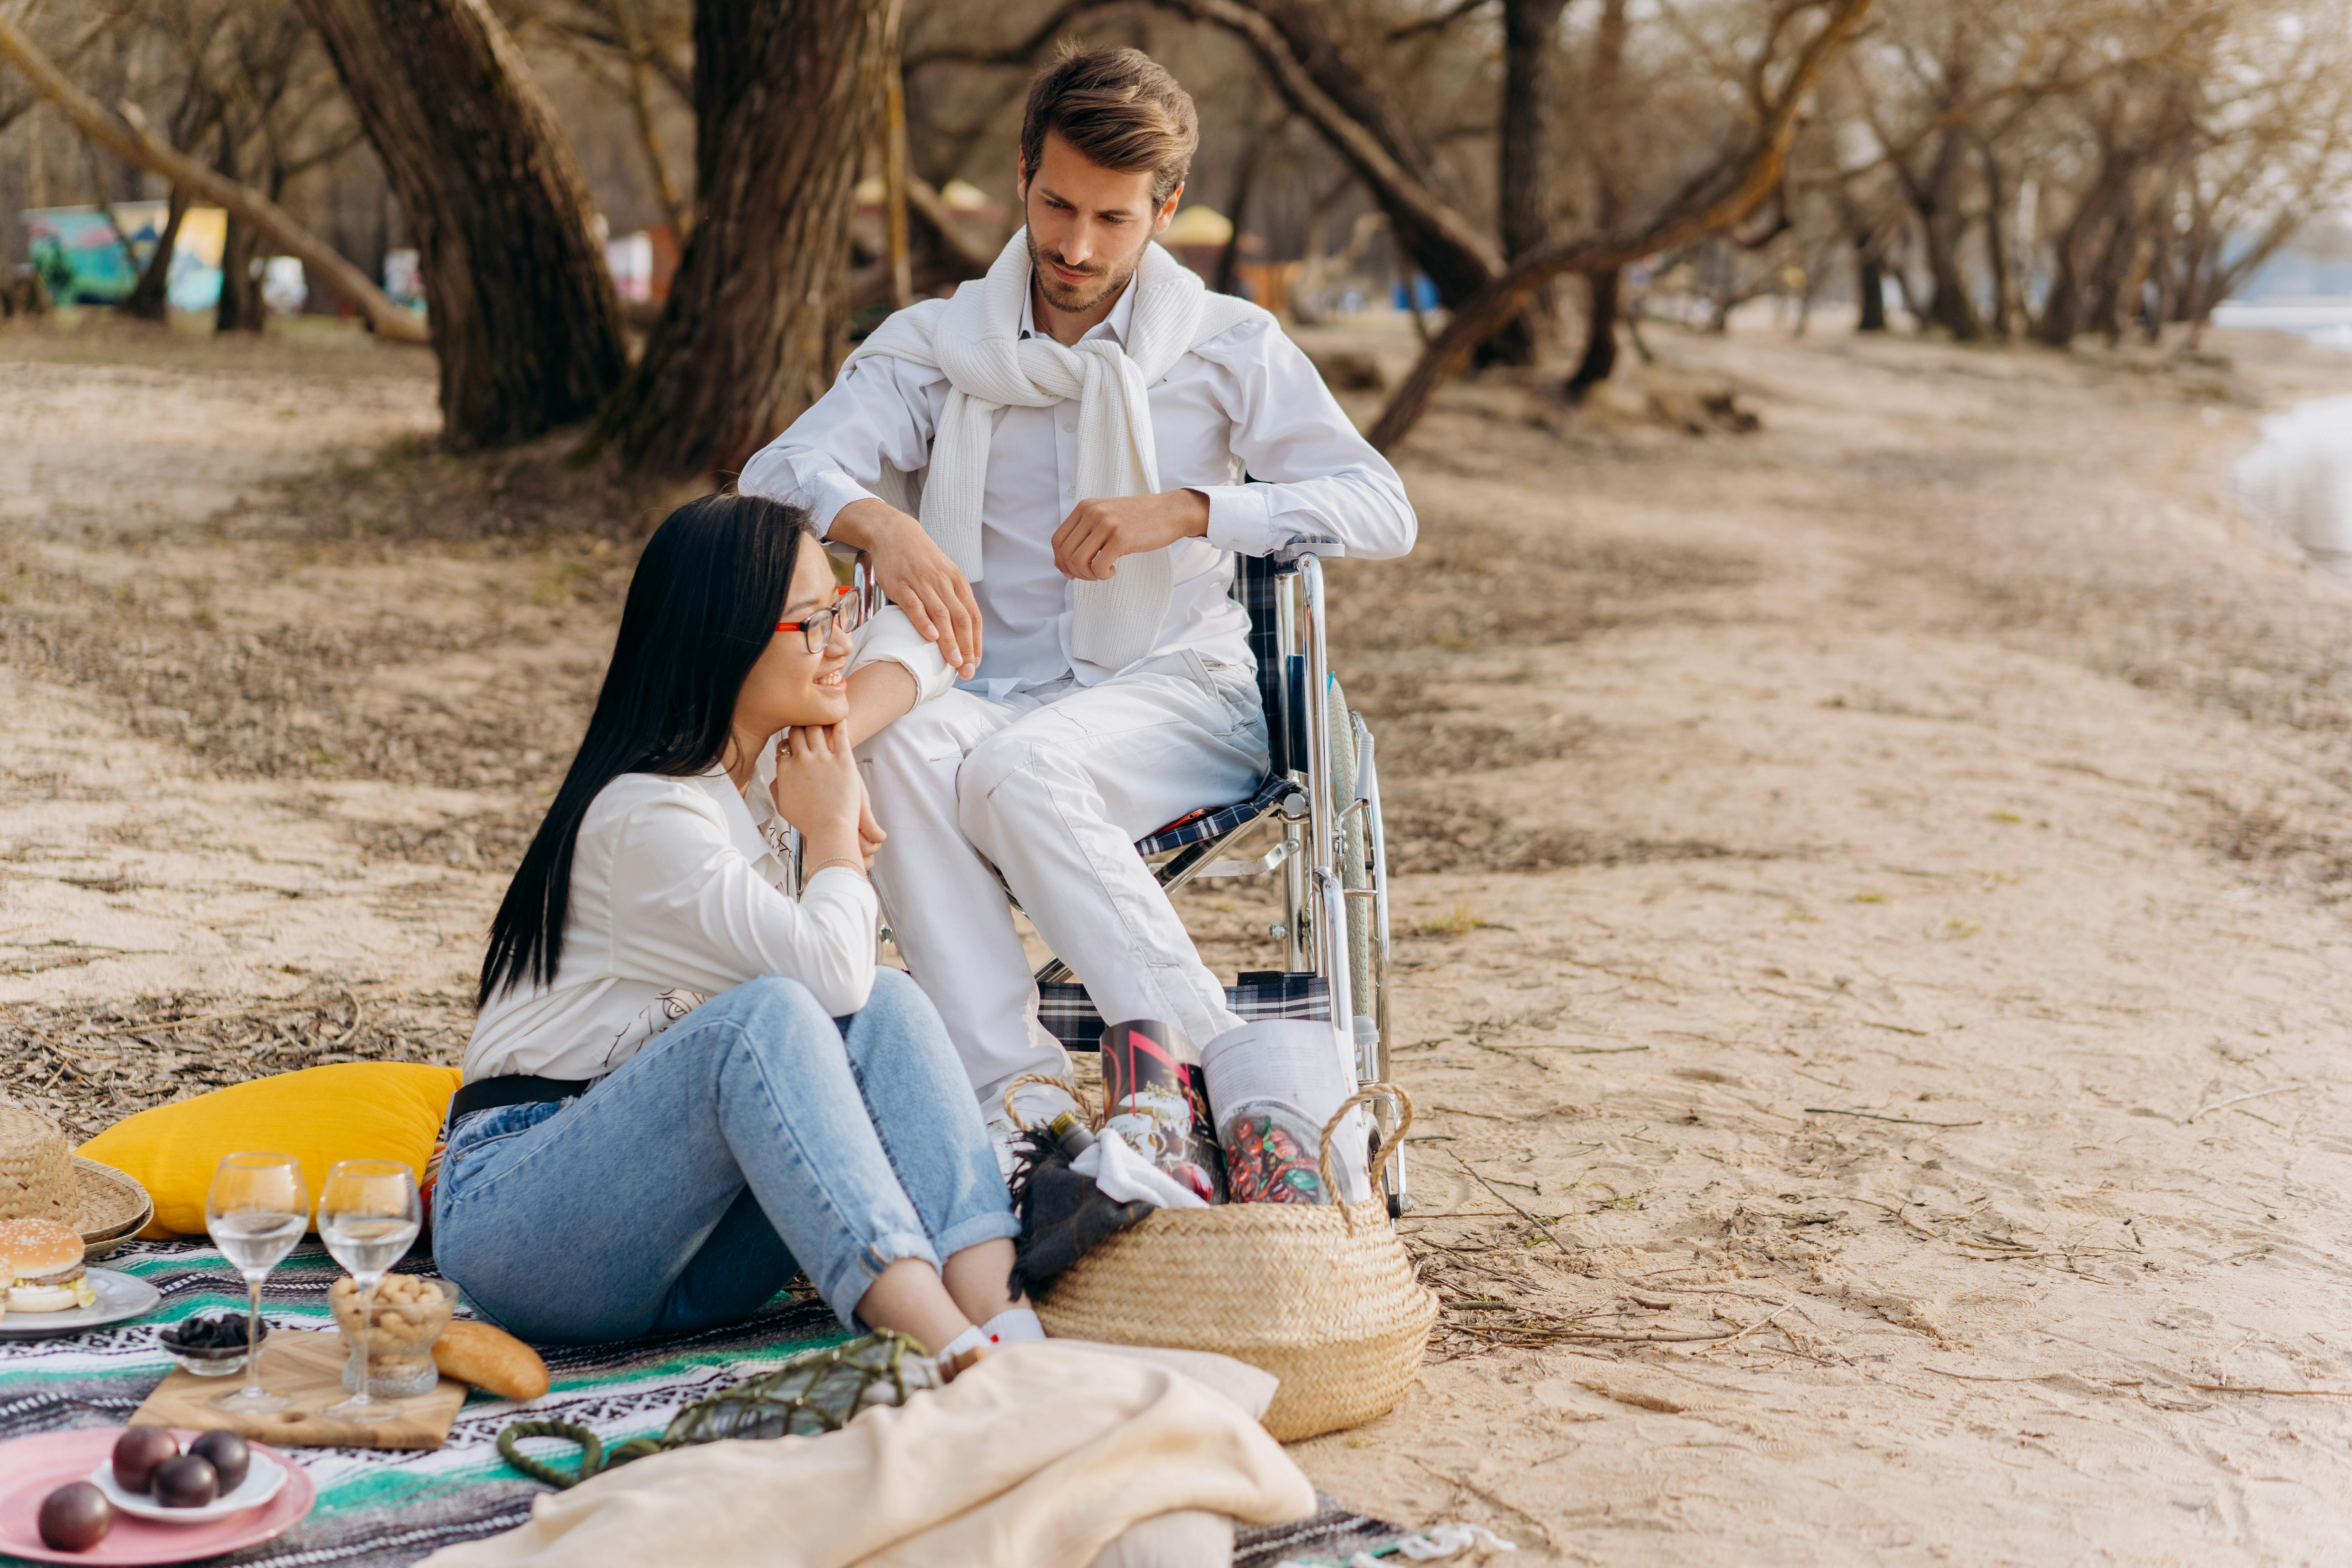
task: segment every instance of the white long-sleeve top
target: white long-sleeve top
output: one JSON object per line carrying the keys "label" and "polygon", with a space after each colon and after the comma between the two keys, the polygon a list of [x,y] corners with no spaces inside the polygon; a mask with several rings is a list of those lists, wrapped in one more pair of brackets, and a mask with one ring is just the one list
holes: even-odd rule
{"label": "white long-sleeve top", "polygon": [[[830,1016],[844,1016],[863,1007],[872,985],[878,905],[869,883],[847,868],[827,868],[810,879],[797,902],[787,895],[788,825],[772,808],[773,743],[764,746],[748,797],[721,769],[688,778],[635,773],[615,777],[592,801],[576,837],[562,947],[552,985],[521,984],[494,995],[480,1012],[463,1062],[467,1081],[518,1073],[576,1080],[607,1073],[708,996],[761,975],[784,975],[803,983]],[[953,672],[897,609],[885,608],[857,632],[852,670],[882,659],[902,664],[917,681],[919,702],[947,689]]]}
{"label": "white long-sleeve top", "polygon": [[[1303,532],[1336,536],[1350,557],[1388,560],[1411,550],[1417,521],[1396,471],[1360,436],[1313,366],[1271,315],[1257,311],[1188,353],[1149,391],[1160,487],[1201,490],[1211,507],[1206,535],[1173,546],[1173,591],[1154,648],[1139,665],[1190,649],[1215,661],[1247,667],[1246,615],[1229,596],[1234,554],[1265,554]],[[982,659],[970,688],[993,696],[1070,676],[1089,686],[1117,672],[1071,657],[1071,584],[1054,565],[1051,538],[1076,504],[1077,404],[997,410],[982,506],[982,576],[972,585],[982,620]],[[817,403],[744,467],[738,489],[806,508],[822,531],[849,502],[872,497],[884,464],[913,475],[924,469],[950,386],[945,374],[890,357],[856,362]],[[1085,335],[1125,342],[1135,292],[1130,285],[1108,318]],[[1034,330],[1024,304],[1023,335]]]}
{"label": "white long-sleeve top", "polygon": [[877,904],[865,878],[842,866],[819,870],[797,901],[784,894],[783,825],[761,789],[750,804],[721,769],[694,778],[633,773],[615,777],[594,797],[578,830],[560,960],[552,984],[524,984],[493,995],[481,1010],[463,1060],[467,1080],[514,1074],[591,1079],[612,1070],[706,997],[765,974],[801,980],[830,1016],[846,1016],[863,1006],[873,984]]}

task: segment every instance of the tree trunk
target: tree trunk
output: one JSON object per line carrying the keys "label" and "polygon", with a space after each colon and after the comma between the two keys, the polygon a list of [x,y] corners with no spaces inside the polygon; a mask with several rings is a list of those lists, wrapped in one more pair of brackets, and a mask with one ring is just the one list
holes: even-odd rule
{"label": "tree trunk", "polygon": [[[1553,200],[1549,171],[1553,159],[1551,134],[1557,105],[1557,32],[1565,0],[1503,0],[1505,80],[1498,141],[1499,230],[1506,258],[1519,257],[1542,240],[1552,218]],[[1556,312],[1552,291],[1548,288],[1537,291],[1520,320],[1528,354],[1531,358],[1552,331]]]}
{"label": "tree trunk", "polygon": [[1886,271],[1895,282],[1904,312],[1910,317],[1916,327],[1924,327],[1930,320],[1928,313],[1921,306],[1916,296],[1909,266],[1898,247],[1897,254],[1889,259]]}
{"label": "tree trunk", "polygon": [[395,192],[420,256],[433,343],[439,356],[445,444],[462,451],[519,442],[591,414],[627,369],[619,300],[590,229],[590,199],[567,140],[509,37],[481,0],[299,0],[304,13],[321,37]]}
{"label": "tree trunk", "polygon": [[1585,274],[1589,302],[1586,338],[1580,362],[1565,387],[1570,399],[1580,401],[1592,387],[1607,380],[1612,373],[1618,357],[1616,325],[1620,309],[1622,269],[1608,268]]}
{"label": "tree trunk", "polygon": [[1874,238],[1868,232],[1862,232],[1853,237],[1858,317],[1857,332],[1885,332],[1888,329],[1885,298],[1885,278]]}
{"label": "tree trunk", "polygon": [[1979,144],[1987,200],[1984,226],[1986,250],[1991,276],[1992,318],[1989,325],[1995,337],[2009,339],[2015,318],[2015,286],[2010,263],[2007,227],[2011,216],[2004,171],[1991,144]]}
{"label": "tree trunk", "polygon": [[[2131,157],[2109,132],[2103,132],[2101,159],[2094,180],[2054,243],[2053,274],[2041,317],[2035,327],[2036,339],[2052,347],[2065,347],[2080,332],[2096,322],[2095,310],[2085,319],[2088,286],[2095,283],[2123,229],[2128,226],[2128,189],[2131,180]],[[2103,242],[2104,248],[2087,280],[2083,270],[2096,240]]]}
{"label": "tree trunk", "polygon": [[[251,226],[232,214],[226,224],[221,265],[222,279],[215,311],[215,332],[246,331],[258,334],[264,330],[264,308],[259,279],[252,275],[262,252],[258,236]],[[238,139],[231,124],[223,121],[217,169],[226,179],[240,179],[236,153]],[[274,189],[268,193],[274,202],[276,194]]]}
{"label": "tree trunk", "polygon": [[149,259],[131,294],[124,299],[120,310],[126,317],[160,321],[169,320],[168,283],[178,236],[188,204],[187,193],[177,184],[171,189],[167,219]]}
{"label": "tree trunk", "polygon": [[2053,268],[2042,311],[2033,330],[2036,340],[2049,347],[2067,348],[2080,327],[2081,285],[2074,251],[2063,235],[2055,249]]}
{"label": "tree trunk", "polygon": [[[1620,96],[1627,25],[1627,0],[1605,0],[1596,26],[1588,93],[1588,111],[1594,125],[1588,150],[1595,189],[1594,225],[1604,230],[1614,228],[1622,218],[1622,174],[1624,119]],[[1571,401],[1579,402],[1613,374],[1618,356],[1617,325],[1622,308],[1622,268],[1609,268],[1585,273],[1588,306],[1584,345],[1578,363],[1563,391]]]}
{"label": "tree trunk", "polygon": [[246,331],[258,334],[264,331],[266,311],[260,279],[254,274],[263,256],[259,238],[251,226],[232,216],[226,223],[222,257],[222,280],[215,315],[215,332]]}
{"label": "tree trunk", "polygon": [[2107,233],[2107,239],[2090,279],[2090,305],[2085,325],[2099,333],[2112,348],[2119,342],[2123,331],[2127,279],[2133,269],[2139,248],[2139,227],[2127,214],[2119,213]]}
{"label": "tree trunk", "polygon": [[640,362],[601,416],[593,442],[615,444],[628,468],[685,475],[732,472],[826,389],[841,356],[849,279],[847,233],[859,158],[892,60],[887,46],[888,0],[697,0],[694,22],[698,214],[667,304]]}
{"label": "tree trunk", "polygon": [[1217,293],[1234,294],[1237,270],[1254,187],[1265,151],[1276,140],[1276,131],[1249,136],[1237,159],[1227,212],[1233,227],[1224,245],[1221,248],[1211,286]]}
{"label": "tree trunk", "polygon": [[1932,287],[1928,310],[1931,319],[1959,342],[1973,341],[1982,335],[1982,328],[1959,264],[1958,250],[1962,230],[1958,183],[1966,132],[1957,127],[1943,135],[1927,181],[1913,189]]}

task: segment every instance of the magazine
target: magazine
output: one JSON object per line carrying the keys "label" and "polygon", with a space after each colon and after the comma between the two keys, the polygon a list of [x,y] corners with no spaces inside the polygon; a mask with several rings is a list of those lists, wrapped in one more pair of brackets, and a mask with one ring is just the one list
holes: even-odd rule
{"label": "magazine", "polygon": [[1171,1025],[1154,1020],[1134,1020],[1111,1025],[1102,1035],[1099,1058],[1104,1075],[1105,1111],[1103,1132],[1118,1131],[1127,1145],[1208,1205],[1227,1202],[1223,1160],[1209,1114],[1202,1073],[1189,1038]]}
{"label": "magazine", "polygon": [[[1218,1138],[1224,1153],[1231,1202],[1333,1203],[1318,1167],[1318,1150],[1324,1125],[1358,1087],[1351,1056],[1330,1024],[1307,1020],[1260,1020],[1219,1035],[1202,1052],[1202,1077]],[[1370,1195],[1366,1166],[1368,1126],[1360,1106],[1333,1135],[1331,1164],[1341,1199],[1351,1204],[1367,1201]]]}

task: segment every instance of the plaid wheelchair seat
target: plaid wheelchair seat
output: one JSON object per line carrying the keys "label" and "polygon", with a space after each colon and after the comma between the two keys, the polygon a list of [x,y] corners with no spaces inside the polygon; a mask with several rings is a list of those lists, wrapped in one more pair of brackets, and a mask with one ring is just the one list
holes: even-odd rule
{"label": "plaid wheelchair seat", "polygon": [[1301,792],[1297,784],[1279,773],[1269,777],[1252,798],[1193,818],[1180,820],[1135,843],[1137,853],[1146,858],[1197,843],[1220,838],[1251,824],[1278,805],[1289,795]]}
{"label": "plaid wheelchair seat", "polygon": [[[1245,1021],[1270,1019],[1307,1019],[1328,1022],[1331,1016],[1328,984],[1318,973],[1243,972],[1236,985],[1225,987],[1229,1007]],[[1097,1052],[1105,1022],[1079,983],[1055,982],[1040,985],[1039,1021],[1069,1051]]]}

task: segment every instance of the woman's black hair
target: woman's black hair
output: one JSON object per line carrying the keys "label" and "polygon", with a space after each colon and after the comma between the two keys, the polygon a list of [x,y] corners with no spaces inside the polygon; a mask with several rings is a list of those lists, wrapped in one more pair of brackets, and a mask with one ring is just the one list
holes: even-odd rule
{"label": "woman's black hair", "polygon": [[705,773],[723,758],[730,740],[732,714],[744,681],[774,635],[803,537],[814,539],[806,512],[763,498],[733,494],[705,497],[677,509],[654,533],[642,553],[628,591],[609,668],[581,746],[493,919],[476,1005],[520,983],[551,984],[559,963],[577,833],[593,800],[615,777],[633,771],[686,777]]}

